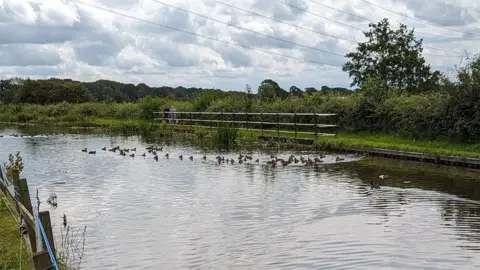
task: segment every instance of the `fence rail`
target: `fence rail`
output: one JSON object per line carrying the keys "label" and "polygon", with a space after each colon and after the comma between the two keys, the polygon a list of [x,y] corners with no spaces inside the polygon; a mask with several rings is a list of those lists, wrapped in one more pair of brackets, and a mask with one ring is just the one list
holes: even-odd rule
{"label": "fence rail", "polygon": [[[238,112],[212,112],[168,111],[164,112],[154,112],[154,115],[163,115],[163,117],[155,117],[154,121],[164,120],[176,126],[191,126],[198,125],[208,128],[217,128],[213,124],[219,124],[224,123],[233,124],[234,128],[259,131],[264,138],[267,131],[269,136],[280,138],[280,133],[287,133],[294,134],[293,138],[297,139],[297,134],[312,134],[314,140],[319,136],[334,136],[338,134],[338,125],[331,123],[319,123],[319,118],[326,120],[331,117],[337,115],[332,113],[258,113]],[[334,129],[334,132],[318,132],[324,129]],[[293,136],[287,136],[290,138]]]}
{"label": "fence rail", "polygon": [[[26,178],[20,179],[16,177],[12,179],[7,178],[6,170],[0,165],[0,192],[7,205],[14,204],[16,211],[19,228],[22,233],[23,238],[27,244],[31,269],[39,270],[50,269],[59,269],[56,261],[55,248],[49,210],[38,212],[32,206]],[[37,249],[37,238],[41,242]]]}

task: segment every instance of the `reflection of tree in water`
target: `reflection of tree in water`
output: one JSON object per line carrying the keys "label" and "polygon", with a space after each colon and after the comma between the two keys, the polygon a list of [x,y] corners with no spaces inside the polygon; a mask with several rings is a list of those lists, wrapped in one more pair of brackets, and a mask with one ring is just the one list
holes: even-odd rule
{"label": "reflection of tree in water", "polygon": [[[442,192],[473,200],[480,200],[480,184],[477,171],[472,172],[467,169],[460,169],[393,160],[380,160],[346,163],[319,167],[318,169],[333,175],[341,174],[362,185],[357,188],[359,193],[366,196],[375,197],[375,199],[370,201],[369,205],[380,211],[372,211],[372,214],[387,216],[392,212],[396,212],[395,206],[399,206],[403,204],[409,204],[406,198],[408,192],[397,191],[385,193],[382,189],[382,197],[371,191],[369,185],[372,178],[383,186]],[[445,226],[452,226],[460,240],[466,241],[470,244],[463,245],[462,248],[473,250],[480,250],[480,204],[473,201],[444,199],[437,201],[442,210],[442,217],[446,222]],[[377,176],[382,175],[390,175],[384,181]]]}
{"label": "reflection of tree in water", "polygon": [[438,202],[442,209],[442,217],[446,222],[445,226],[455,225],[453,227],[459,240],[466,241],[470,244],[466,245],[462,245],[461,248],[472,250],[480,251],[480,204],[466,201],[452,200],[445,200],[445,201]]}

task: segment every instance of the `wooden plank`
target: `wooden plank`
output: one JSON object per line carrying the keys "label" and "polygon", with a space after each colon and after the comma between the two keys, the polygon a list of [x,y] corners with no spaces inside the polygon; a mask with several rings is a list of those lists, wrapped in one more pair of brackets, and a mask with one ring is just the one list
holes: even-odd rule
{"label": "wooden plank", "polygon": [[35,267],[36,270],[52,269],[53,264],[51,261],[48,251],[44,250],[39,252],[33,253],[33,259]]}
{"label": "wooden plank", "polygon": [[[20,212],[21,210],[25,216],[27,222],[28,228],[28,232],[32,250],[33,253],[37,251],[36,231],[36,227],[34,224],[32,227],[32,223],[35,224],[35,220],[33,217],[33,210],[31,202],[30,197],[27,181],[26,179],[17,179],[15,184],[16,186],[19,197],[18,199],[20,203],[17,204],[18,208],[16,209]],[[31,219],[31,222],[27,219]]]}
{"label": "wooden plank", "polygon": [[[235,112],[181,112],[175,111],[177,112],[170,112],[170,113],[178,115],[179,114],[190,114],[211,115],[278,115],[276,114],[283,116],[295,116],[293,115],[302,116],[313,116],[315,115],[321,117],[330,116],[334,116],[337,114],[329,113],[268,113],[270,112],[262,113],[255,113]],[[164,114],[164,112],[152,112],[155,114]]]}
{"label": "wooden plank", "polygon": [[[48,241],[52,251],[55,255],[55,247],[53,234],[52,229],[50,216],[49,211],[43,211],[39,213],[39,217],[43,225],[44,230]],[[43,250],[47,250],[46,244],[44,240],[42,243]],[[43,235],[42,238],[43,239]]]}

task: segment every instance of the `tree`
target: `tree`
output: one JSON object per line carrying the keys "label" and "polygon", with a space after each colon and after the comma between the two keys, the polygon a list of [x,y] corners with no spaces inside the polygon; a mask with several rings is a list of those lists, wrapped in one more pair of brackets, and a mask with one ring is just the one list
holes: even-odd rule
{"label": "tree", "polygon": [[288,92],[279,86],[278,83],[270,79],[266,79],[262,81],[261,84],[268,84],[272,86],[274,90],[277,97],[279,97],[284,98],[289,96]]}
{"label": "tree", "polygon": [[314,93],[317,92],[316,88],[312,87],[308,87],[306,88],[305,89],[305,93],[309,94],[309,95]]}
{"label": "tree", "polygon": [[429,65],[425,64],[425,60],[422,55],[422,39],[418,40],[415,39],[414,30],[407,30],[406,25],[401,24],[397,30],[391,30],[389,21],[385,18],[376,24],[372,23],[369,24],[370,30],[364,34],[368,41],[358,44],[356,52],[351,52],[345,55],[351,60],[343,65],[343,71],[347,71],[353,79],[351,86],[358,86],[362,87],[370,77],[379,77],[386,80],[389,87],[392,87],[403,91],[412,92],[427,90],[436,86],[439,80],[440,72],[431,72]]}
{"label": "tree", "polygon": [[258,88],[258,94],[261,101],[266,102],[270,102],[275,100],[276,96],[275,88],[269,83],[266,83],[262,82],[262,83]]}
{"label": "tree", "polygon": [[291,86],[289,90],[289,91],[292,96],[296,96],[299,97],[303,96],[303,91],[299,88],[295,86]]}

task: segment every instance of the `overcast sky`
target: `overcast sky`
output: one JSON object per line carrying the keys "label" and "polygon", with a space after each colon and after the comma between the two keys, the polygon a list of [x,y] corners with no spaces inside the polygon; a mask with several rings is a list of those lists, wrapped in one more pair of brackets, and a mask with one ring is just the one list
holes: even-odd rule
{"label": "overcast sky", "polygon": [[[288,89],[292,84],[302,88],[313,86],[318,88],[323,85],[348,87],[351,81],[340,67],[346,60],[342,55],[356,48],[354,41],[364,41],[362,30],[368,29],[369,19],[376,22],[387,16],[396,28],[400,22],[416,28],[418,37],[424,39],[426,61],[434,68],[446,72],[451,72],[453,66],[459,63],[466,50],[470,56],[477,53],[480,42],[480,1],[468,0],[447,1],[443,0],[368,0],[380,6],[416,19],[407,18],[360,0],[146,0],[46,0],[42,1],[0,0],[0,79],[15,76],[35,78],[59,77],[87,81],[107,79],[136,84],[143,82],[150,85],[213,87],[231,90],[242,90],[247,82],[255,89],[263,79],[269,78],[279,82],[282,87]],[[176,6],[201,15],[195,15],[167,5]],[[83,4],[92,4],[104,9],[114,10],[114,13]],[[246,12],[253,12],[274,19],[274,21]],[[241,44],[257,50],[240,47],[233,44]],[[315,62],[303,62],[293,58],[304,59]],[[205,37],[209,37],[224,41],[220,42]]]}

